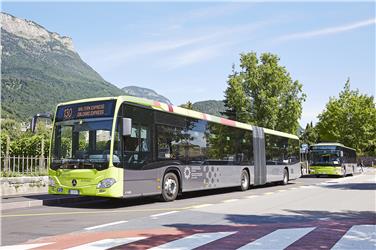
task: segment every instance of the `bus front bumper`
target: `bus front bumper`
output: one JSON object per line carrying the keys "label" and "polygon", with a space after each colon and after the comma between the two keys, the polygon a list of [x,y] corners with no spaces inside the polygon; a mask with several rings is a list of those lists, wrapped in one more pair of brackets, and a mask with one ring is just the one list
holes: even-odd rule
{"label": "bus front bumper", "polygon": [[344,174],[343,169],[341,166],[336,167],[330,166],[310,166],[309,169],[309,173],[315,175],[342,175]]}
{"label": "bus front bumper", "polygon": [[110,197],[122,197],[122,192],[119,192],[119,190],[122,190],[122,184],[123,183],[119,182],[114,183],[111,187],[105,188],[97,188],[97,185],[91,185],[79,186],[73,187],[60,184],[62,183],[56,182],[57,185],[48,187],[48,193],[51,194],[72,195],[89,196]]}

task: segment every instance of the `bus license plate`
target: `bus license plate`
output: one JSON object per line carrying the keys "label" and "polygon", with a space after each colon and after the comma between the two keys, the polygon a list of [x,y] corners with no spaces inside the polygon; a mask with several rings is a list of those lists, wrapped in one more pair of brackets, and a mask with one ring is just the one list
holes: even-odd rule
{"label": "bus license plate", "polygon": [[79,190],[69,190],[69,194],[74,195],[79,195]]}

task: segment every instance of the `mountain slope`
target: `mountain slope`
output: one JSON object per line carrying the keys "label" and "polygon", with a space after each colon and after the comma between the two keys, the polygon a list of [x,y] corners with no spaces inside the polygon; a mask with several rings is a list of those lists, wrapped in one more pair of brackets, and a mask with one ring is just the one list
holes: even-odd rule
{"label": "mountain slope", "polygon": [[220,116],[224,117],[225,116],[221,113],[225,111],[224,101],[214,100],[208,100],[206,101],[202,101],[196,102],[192,104],[193,110],[199,111],[205,113],[213,115]]}
{"label": "mountain slope", "polygon": [[1,13],[1,43],[3,51],[1,57],[2,63],[1,67],[2,75],[1,85],[2,117],[10,117],[22,120],[28,119],[36,113],[53,110],[57,103],[70,100],[92,97],[122,95],[122,91],[115,86],[107,82],[96,72],[80,58],[80,56],[74,51],[71,39],[48,31],[41,26],[31,21],[20,19],[5,13]]}
{"label": "mountain slope", "polygon": [[153,100],[159,101],[164,103],[171,104],[170,100],[151,89],[139,87],[137,86],[129,86],[122,88],[122,89],[126,95],[132,95],[130,96],[140,97]]}

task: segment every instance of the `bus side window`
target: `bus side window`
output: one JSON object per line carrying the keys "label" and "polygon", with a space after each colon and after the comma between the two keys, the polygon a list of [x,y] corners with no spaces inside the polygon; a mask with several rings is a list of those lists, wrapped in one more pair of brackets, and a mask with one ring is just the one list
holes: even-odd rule
{"label": "bus side window", "polygon": [[194,119],[187,119],[186,128],[184,132],[185,136],[184,144],[186,160],[187,164],[194,165],[203,164],[208,156],[206,154],[207,150],[207,141],[205,133],[207,129],[207,121],[198,120]]}
{"label": "bus side window", "polygon": [[140,152],[149,152],[150,150],[150,142],[149,138],[150,138],[149,134],[148,127],[141,126],[140,129],[140,138],[139,142]]}
{"label": "bus side window", "polygon": [[125,137],[125,151],[128,152],[132,152],[137,151],[138,137],[138,131],[137,127],[132,127],[131,131],[131,135],[127,137]]}
{"label": "bus side window", "polygon": [[184,154],[183,139],[182,129],[170,126],[164,125],[157,125],[157,158],[160,160],[165,160],[180,159],[184,158]]}

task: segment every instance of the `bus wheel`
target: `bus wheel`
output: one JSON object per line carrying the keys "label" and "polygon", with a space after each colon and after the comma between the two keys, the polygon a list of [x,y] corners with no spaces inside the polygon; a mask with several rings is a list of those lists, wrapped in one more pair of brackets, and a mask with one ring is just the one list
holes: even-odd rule
{"label": "bus wheel", "polygon": [[283,174],[283,178],[282,183],[283,185],[287,185],[288,183],[288,179],[289,181],[288,176],[288,170],[286,169],[284,169]]}
{"label": "bus wheel", "polygon": [[178,194],[179,188],[179,184],[177,176],[174,173],[170,172],[166,174],[165,175],[163,181],[162,197],[164,201],[171,201],[175,200]]}
{"label": "bus wheel", "polygon": [[241,183],[240,187],[241,191],[245,191],[249,189],[250,184],[249,179],[249,175],[247,171],[248,170],[243,169],[241,175]]}

